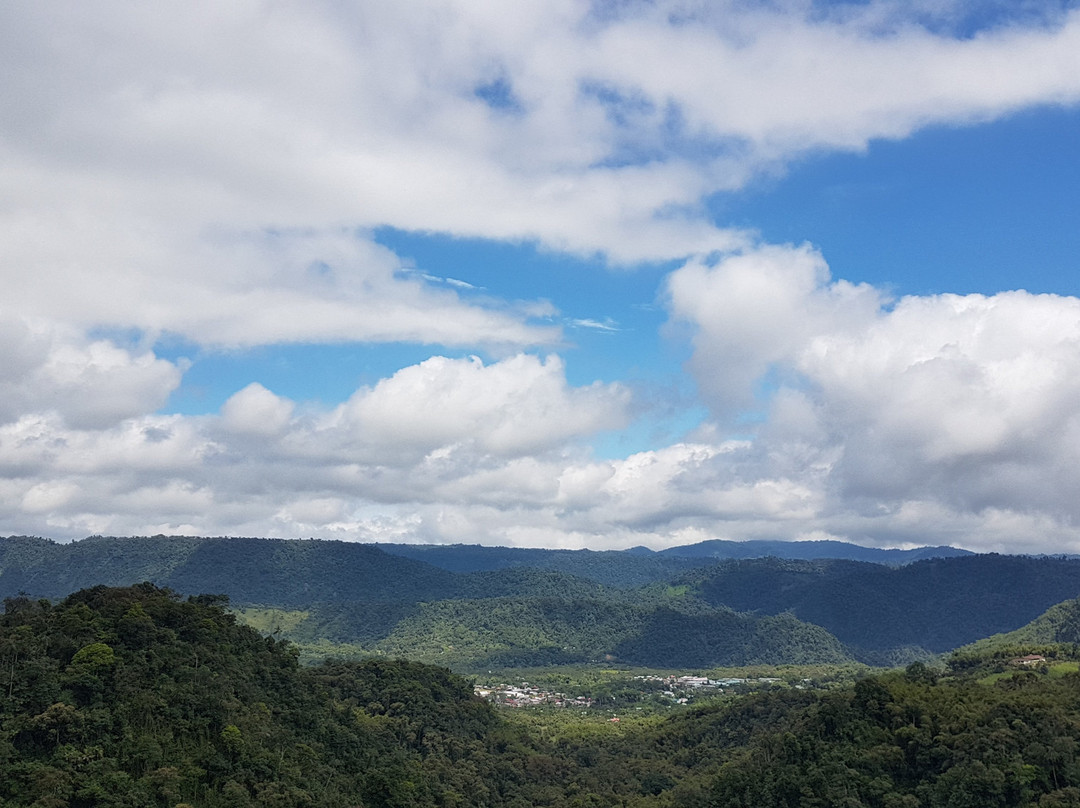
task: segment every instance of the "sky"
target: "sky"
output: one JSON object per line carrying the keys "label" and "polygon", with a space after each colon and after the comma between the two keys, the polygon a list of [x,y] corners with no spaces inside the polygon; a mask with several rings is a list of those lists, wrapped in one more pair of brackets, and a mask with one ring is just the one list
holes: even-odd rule
{"label": "sky", "polygon": [[0,534],[50,536],[187,534],[605,549],[672,546],[710,539],[838,539],[871,546],[940,545],[1013,553],[1080,553],[1080,3],[1062,0],[712,0],[565,0],[520,4],[472,0],[417,0],[405,3],[265,0],[145,4],[55,1],[0,4]]}

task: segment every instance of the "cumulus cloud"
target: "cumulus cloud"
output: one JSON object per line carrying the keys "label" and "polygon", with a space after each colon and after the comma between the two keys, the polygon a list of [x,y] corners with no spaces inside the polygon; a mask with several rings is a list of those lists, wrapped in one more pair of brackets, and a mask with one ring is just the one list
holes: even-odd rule
{"label": "cumulus cloud", "polygon": [[549,345],[558,334],[529,327],[521,313],[494,310],[394,272],[397,259],[366,235],[379,226],[497,239],[534,240],[548,247],[632,262],[746,247],[746,235],[714,226],[701,212],[701,201],[811,148],[861,149],[873,138],[901,137],[924,125],[989,119],[1032,104],[1073,102],[1080,96],[1080,11],[1040,25],[1005,24],[962,40],[920,25],[897,4],[871,3],[838,15],[816,15],[804,4],[684,3],[626,4],[607,14],[589,3],[560,0],[526,11],[453,0],[423,4],[241,3],[227,10],[203,1],[147,10],[120,3],[68,4],[61,15],[34,4],[9,4],[2,9],[0,163],[6,181],[0,195],[0,271],[7,301],[19,311],[77,323],[175,331],[196,342],[250,345],[287,341],[404,340],[450,344]]}
{"label": "cumulus cloud", "polygon": [[[411,3],[251,2],[143,6],[114,2],[0,6],[0,287],[0,521],[10,532],[87,533],[203,532],[591,546],[659,545],[712,537],[838,536],[892,544],[934,539],[993,549],[1028,535],[1077,550],[1078,364],[1077,299],[1016,293],[890,299],[879,289],[831,279],[825,259],[809,247],[766,246],[707,217],[706,201],[816,150],[861,150],[876,138],[902,138],[925,126],[988,121],[1031,106],[1080,101],[1080,9],[1033,19],[1012,15],[958,37],[964,4],[907,3],[687,2],[597,4],[571,0],[510,6],[453,0]],[[560,344],[551,305],[501,303],[460,281],[407,266],[374,236],[382,228],[508,241],[625,264],[679,259],[665,292],[672,319],[693,328],[691,370],[713,419],[681,443],[624,458],[597,459],[586,446],[596,433],[626,426],[633,404],[622,384],[570,385],[560,358],[521,353]],[[484,351],[502,361],[437,357],[396,371],[323,412],[244,378],[219,413],[195,417],[160,413],[185,368],[153,353],[154,339],[167,332],[201,346],[404,341]],[[118,329],[142,335],[146,348],[98,336]],[[599,317],[572,323],[584,331],[616,328]]]}
{"label": "cumulus cloud", "polygon": [[806,246],[794,249],[778,246],[765,247],[726,258],[714,266],[693,262],[668,277],[667,290],[674,318],[691,322],[697,329],[693,339],[696,348],[691,364],[697,380],[715,412],[727,416],[749,409],[753,405],[756,384],[770,368],[776,367],[819,331],[846,327],[858,332],[876,313],[882,301],[877,290],[865,285],[855,286],[842,281],[828,284],[829,270],[821,254]]}
{"label": "cumulus cloud", "polygon": [[437,357],[404,369],[369,390],[359,391],[334,414],[337,425],[360,443],[393,452],[418,450],[424,453],[466,441],[487,452],[505,456],[544,451],[572,437],[625,426],[629,393],[619,385],[596,384],[585,388],[568,388],[562,362],[556,355],[543,360],[531,355],[522,354],[486,367],[478,358],[459,360]]}
{"label": "cumulus cloud", "polygon": [[[671,316],[694,327],[691,369],[714,416],[690,440],[623,458],[596,459],[587,448],[598,432],[626,427],[634,404],[622,384],[569,385],[560,357],[519,354],[497,362],[436,357],[398,371],[326,410],[291,401],[254,382],[234,393],[215,415],[194,416],[154,414],[183,369],[142,351],[9,317],[1,333],[12,362],[3,367],[7,417],[0,425],[0,519],[9,531],[76,537],[93,533],[196,533],[333,537],[357,540],[459,541],[575,547],[661,546],[710,538],[840,538],[893,546],[943,541],[983,550],[1080,550],[1075,531],[1080,513],[1073,469],[1080,452],[1080,299],[1013,291],[990,296],[941,295],[890,299],[874,288],[833,280],[823,259],[809,247],[767,247],[708,263],[692,262],[671,274],[667,288]],[[70,405],[81,395],[93,408]]]}
{"label": "cumulus cloud", "polygon": [[253,382],[227,400],[217,416],[142,415],[103,427],[70,424],[57,414],[26,415],[0,428],[0,519],[13,526],[43,522],[60,535],[81,535],[85,532],[143,532],[172,524],[171,531],[284,533],[340,531],[352,523],[350,538],[359,538],[356,515],[374,507],[385,524],[387,510],[457,502],[504,507],[514,503],[546,503],[556,492],[554,469],[587,451],[577,443],[599,431],[623,427],[627,423],[628,392],[618,384],[567,385],[561,360],[521,354],[486,366],[479,360],[436,357],[404,369],[327,412],[300,411],[294,403]]}
{"label": "cumulus cloud", "polygon": [[277,396],[256,381],[249,385],[229,398],[222,407],[221,414],[222,425],[227,431],[261,437],[269,437],[279,434],[289,425],[294,409],[294,403]]}
{"label": "cumulus cloud", "polygon": [[713,266],[691,265],[674,273],[670,280],[672,314],[695,325],[694,356],[689,364],[717,418],[732,423],[741,410],[756,407],[766,412],[755,441],[762,471],[793,473],[801,462],[803,479],[814,479],[822,501],[816,517],[836,524],[886,522],[914,512],[981,514],[1001,525],[1003,513],[1038,514],[1057,521],[1060,528],[1080,521],[1073,475],[1066,471],[1079,455],[1080,414],[1074,407],[1080,393],[1080,299],[1015,291],[992,295],[906,297],[890,303],[875,290],[831,280],[822,259],[807,248],[773,248],[724,260]]}
{"label": "cumulus cloud", "polygon": [[104,339],[90,339],[72,330],[41,322],[34,322],[0,311],[0,409],[0,423],[15,419],[27,412],[55,412],[75,428],[103,428],[160,407],[180,382],[183,367],[156,357],[150,350],[132,351]]}

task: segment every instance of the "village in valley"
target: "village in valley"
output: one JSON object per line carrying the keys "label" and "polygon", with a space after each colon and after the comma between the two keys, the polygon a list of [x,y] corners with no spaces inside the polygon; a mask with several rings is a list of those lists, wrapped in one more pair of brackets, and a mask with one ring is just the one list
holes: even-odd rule
{"label": "village in valley", "polygon": [[[711,679],[705,676],[648,674],[634,676],[631,681],[639,692],[640,700],[650,699],[657,703],[673,705],[690,703],[697,697],[740,693],[767,686],[780,684],[783,680],[773,677]],[[503,683],[487,685],[478,684],[473,688],[476,695],[497,705],[514,708],[532,707],[579,708],[611,706],[613,697],[582,695],[575,696],[547,689],[523,681],[516,685]],[[807,679],[793,687],[804,688],[811,680]]]}

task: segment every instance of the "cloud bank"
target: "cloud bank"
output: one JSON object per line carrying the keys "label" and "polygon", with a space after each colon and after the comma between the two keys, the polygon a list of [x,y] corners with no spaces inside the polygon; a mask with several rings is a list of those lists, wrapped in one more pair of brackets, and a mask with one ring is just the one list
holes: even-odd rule
{"label": "cloud bank", "polygon": [[[957,35],[969,6],[876,2],[822,8],[812,3],[589,3],[564,0],[513,8],[462,0],[413,4],[268,3],[251,0],[226,6],[205,2],[137,7],[122,3],[10,4],[0,10],[0,177],[0,525],[6,531],[48,534],[189,532],[615,547],[710,538],[840,537],[881,544],[948,542],[984,549],[1080,550],[1077,485],[1080,300],[1023,293],[891,298],[881,289],[831,278],[826,259],[810,247],[761,244],[754,234],[710,219],[707,201],[824,150],[855,151],[935,125],[970,125],[1036,106],[1080,101],[1080,11],[1051,6],[1041,15],[1000,17]],[[690,372],[711,418],[680,444],[603,460],[589,448],[604,433],[625,428],[643,406],[624,383],[569,384],[553,307],[544,301],[503,301],[417,270],[376,240],[386,228],[525,244],[630,269],[643,262],[678,262],[662,294],[672,321],[690,332]],[[196,417],[165,411],[188,367],[155,349],[162,335],[210,348],[355,342],[431,344],[433,355],[324,408],[283,396],[245,379],[218,412]],[[448,348],[475,350],[491,360],[450,358]],[[602,319],[582,318],[581,328],[611,329]],[[104,335],[134,333],[134,345]]]}

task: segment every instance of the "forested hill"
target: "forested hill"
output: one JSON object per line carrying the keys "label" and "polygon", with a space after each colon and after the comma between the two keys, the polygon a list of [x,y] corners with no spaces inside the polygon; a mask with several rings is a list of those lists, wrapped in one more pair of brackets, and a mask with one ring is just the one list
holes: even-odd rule
{"label": "forested hill", "polygon": [[23,598],[8,600],[0,625],[0,657],[5,679],[0,708],[0,804],[7,806],[273,806],[444,805],[454,789],[481,794],[488,788],[480,771],[455,771],[450,756],[468,758],[498,722],[488,706],[475,700],[468,684],[439,669],[398,661],[301,669],[289,647],[241,626],[210,599],[197,597],[185,603],[148,584],[128,589],[95,588],[78,592],[56,606]]}
{"label": "forested hill", "polygon": [[521,567],[457,574],[416,560],[391,555],[372,545],[331,542],[248,539],[95,538],[64,546],[38,539],[0,540],[0,594],[60,598],[78,588],[96,585],[128,585],[144,580],[187,594],[211,592],[227,595],[243,617],[264,630],[303,643],[312,657],[343,652],[400,656],[473,670],[504,666],[591,662],[611,657],[634,664],[670,666],[800,662],[833,663],[851,659],[840,643],[826,631],[791,617],[767,618],[737,614],[663,587],[637,590],[614,588],[562,572]]}
{"label": "forested hill", "polygon": [[[654,565],[656,554],[534,551],[539,568],[516,563],[484,571],[456,572],[413,558],[394,555],[377,546],[345,542],[232,539],[94,537],[67,545],[34,538],[0,539],[0,594],[59,598],[83,587],[151,582],[187,594],[221,592],[246,613],[253,623],[305,643],[314,653],[328,643],[352,645],[352,652],[390,653],[472,669],[487,665],[590,661],[610,656],[629,663],[665,666],[736,664],[764,661],[834,661],[851,656],[870,663],[891,664],[945,651],[1025,625],[1056,603],[1080,596],[1080,560],[989,555],[936,558],[899,566],[842,560],[808,561],[760,559]],[[492,561],[531,558],[468,549],[467,557]],[[439,558],[436,548],[423,548],[417,556]],[[628,584],[661,576],[644,587]],[[578,572],[551,569],[552,563]]]}
{"label": "forested hill", "polygon": [[711,558],[667,556],[654,553],[642,554],[620,551],[562,550],[497,547],[457,544],[447,545],[380,544],[379,548],[391,554],[425,562],[446,570],[463,573],[518,568],[531,568],[563,572],[588,578],[606,586],[631,587],[667,580],[688,570],[713,563]]}
{"label": "forested hill", "polygon": [[[635,604],[617,601],[563,597],[518,598],[451,600],[422,604],[405,615],[383,635],[373,639],[370,649],[391,656],[402,656],[478,672],[497,667],[531,667],[604,661],[660,668],[710,668],[719,666],[844,663],[852,660],[841,643],[827,631],[787,615],[760,617],[678,601]],[[315,626],[307,636],[327,636]],[[347,630],[337,638],[348,641]],[[296,637],[307,627],[299,625]]]}
{"label": "forested hill", "polygon": [[666,579],[682,571],[711,564],[718,560],[772,557],[803,560],[834,559],[853,560],[892,565],[901,565],[928,558],[972,555],[969,551],[948,547],[923,547],[907,550],[871,548],[838,541],[746,541],[708,540],[696,544],[678,546],[655,551],[640,547],[625,551],[562,550],[498,547],[459,544],[447,545],[379,544],[386,552],[427,562],[447,570],[465,572],[520,567],[556,570],[583,576],[610,586],[635,586]]}
{"label": "forested hill", "polygon": [[549,713],[498,712],[473,697],[468,683],[443,669],[407,662],[370,661],[301,668],[291,647],[241,626],[210,597],[180,598],[149,585],[120,589],[98,587],[77,593],[57,604],[23,598],[8,599],[0,623],[0,804],[14,808],[121,806],[133,808],[315,808],[523,808],[536,805],[551,808],[790,808],[794,806],[849,806],[855,808],[1063,808],[1080,803],[1080,686],[1074,649],[1054,648],[1045,665],[1030,671],[968,656],[940,670],[913,663],[905,672],[865,678],[842,690],[773,689],[747,696],[704,703],[663,718],[567,722]]}
{"label": "forested hill", "polygon": [[788,612],[803,620],[823,627],[852,647],[876,651],[914,645],[939,653],[997,633],[1022,627],[1056,603],[1080,596],[1080,560],[1068,558],[1037,558],[993,554],[928,560],[896,568],[850,561],[801,562],[770,559],[723,562],[682,580],[709,604],[722,604],[737,610],[773,614]]}
{"label": "forested hill", "polygon": [[[0,538],[0,597],[22,591],[48,597],[61,597],[80,588],[97,584],[122,585],[148,580],[185,592],[226,591],[235,602],[297,605],[320,601],[340,602],[422,600],[484,595],[481,583],[467,583],[451,573],[495,572],[510,569],[535,569],[572,575],[607,587],[630,588],[669,581],[693,569],[710,566],[723,557],[809,557],[858,558],[897,565],[926,554],[962,553],[951,548],[925,548],[909,551],[878,550],[837,542],[705,542],[655,553],[651,551],[552,550],[461,545],[413,545],[239,538],[154,537],[92,537],[66,545],[34,537]],[[499,575],[487,578],[497,586]]]}
{"label": "forested hill", "polygon": [[464,580],[459,576],[424,563],[388,554],[372,545],[329,541],[294,541],[248,538],[141,537],[135,538],[93,537],[65,545],[38,538],[14,537],[0,540],[0,597],[25,592],[33,596],[58,598],[82,588],[101,584],[113,586],[149,581],[188,594],[210,592],[227,594],[234,602],[271,604],[289,607],[320,601],[411,601],[463,596],[467,592]]}
{"label": "forested hill", "polygon": [[1013,631],[994,635],[974,643],[969,650],[980,652],[989,652],[1004,648],[1013,648],[1024,645],[1031,646],[1038,646],[1054,644],[1070,644],[1080,646],[1080,597],[1053,606],[1030,623]]}
{"label": "forested hill", "polygon": [[725,540],[708,540],[691,545],[674,546],[658,551],[657,555],[667,558],[729,560],[771,557],[796,560],[812,560],[831,559],[861,561],[889,565],[903,565],[930,558],[954,557],[972,555],[971,551],[945,546],[927,546],[904,550],[866,547],[836,540],[796,541],[778,541],[756,540],[738,542]]}

